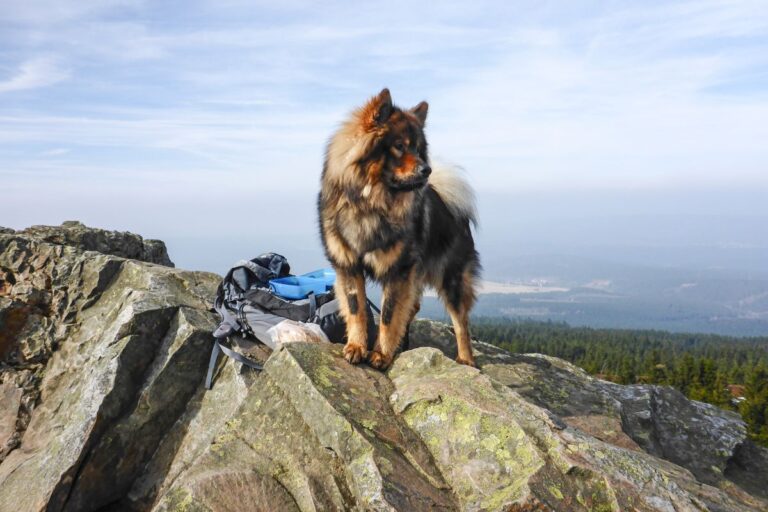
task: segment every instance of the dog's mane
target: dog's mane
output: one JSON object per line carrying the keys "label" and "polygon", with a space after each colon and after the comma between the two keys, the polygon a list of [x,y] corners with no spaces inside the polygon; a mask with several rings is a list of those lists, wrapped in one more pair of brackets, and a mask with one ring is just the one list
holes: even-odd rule
{"label": "dog's mane", "polygon": [[377,139],[382,134],[375,130],[366,129],[365,119],[369,114],[365,106],[354,111],[335,133],[329,142],[326,155],[326,177],[339,184],[351,184],[349,181],[360,180],[361,176],[354,169],[358,162],[370,151]]}

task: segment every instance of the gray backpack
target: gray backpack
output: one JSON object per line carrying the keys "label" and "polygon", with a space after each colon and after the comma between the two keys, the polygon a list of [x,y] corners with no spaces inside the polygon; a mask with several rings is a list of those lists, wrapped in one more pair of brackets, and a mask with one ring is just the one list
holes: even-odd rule
{"label": "gray backpack", "polygon": [[[259,341],[272,349],[276,347],[270,330],[287,320],[318,325],[329,340],[335,343],[345,343],[346,327],[340,311],[340,306],[332,290],[319,294],[310,293],[304,298],[291,300],[279,296],[270,289],[269,280],[290,276],[290,266],[283,256],[273,253],[266,253],[250,260],[241,260],[230,269],[218,287],[213,307],[222,319],[214,334],[214,342],[206,380],[206,388],[211,390],[214,371],[220,352],[251,368],[261,370],[262,366],[231,349],[230,336],[241,336]],[[378,308],[368,300],[368,344],[371,349],[375,341],[376,331],[372,308],[379,312]]]}

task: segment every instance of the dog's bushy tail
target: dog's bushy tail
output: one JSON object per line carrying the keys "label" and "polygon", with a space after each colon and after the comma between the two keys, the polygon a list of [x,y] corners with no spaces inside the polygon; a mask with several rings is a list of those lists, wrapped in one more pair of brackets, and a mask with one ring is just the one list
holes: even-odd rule
{"label": "dog's bushy tail", "polygon": [[477,211],[475,201],[475,195],[473,190],[463,176],[463,170],[457,167],[439,163],[432,163],[432,173],[429,178],[429,184],[441,198],[448,208],[456,217],[469,219],[468,220],[477,227]]}

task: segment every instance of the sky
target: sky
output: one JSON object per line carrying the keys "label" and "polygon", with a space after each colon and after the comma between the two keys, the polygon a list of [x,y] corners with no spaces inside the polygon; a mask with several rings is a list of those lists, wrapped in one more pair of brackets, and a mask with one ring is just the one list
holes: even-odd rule
{"label": "sky", "polygon": [[[729,246],[768,250],[768,19],[766,1],[623,2],[619,1],[305,2],[86,0],[0,0],[0,225],[16,228],[77,219],[94,226],[130,231],[165,240],[179,266],[224,272],[230,262],[268,250],[280,250],[309,266],[322,259],[313,211],[326,140],[348,113],[386,85],[400,107],[430,102],[427,130],[432,158],[462,166],[478,195],[481,216],[478,243],[490,263],[515,252],[628,252],[634,246],[715,251]],[[706,265],[730,265],[715,255]],[[755,257],[747,265],[762,266]]]}

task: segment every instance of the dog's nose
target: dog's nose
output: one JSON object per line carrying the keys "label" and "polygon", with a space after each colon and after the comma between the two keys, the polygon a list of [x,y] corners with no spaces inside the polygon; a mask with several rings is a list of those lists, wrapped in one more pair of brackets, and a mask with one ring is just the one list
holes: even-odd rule
{"label": "dog's nose", "polygon": [[430,166],[426,165],[423,165],[418,171],[419,175],[422,177],[426,178],[431,174],[432,170]]}

